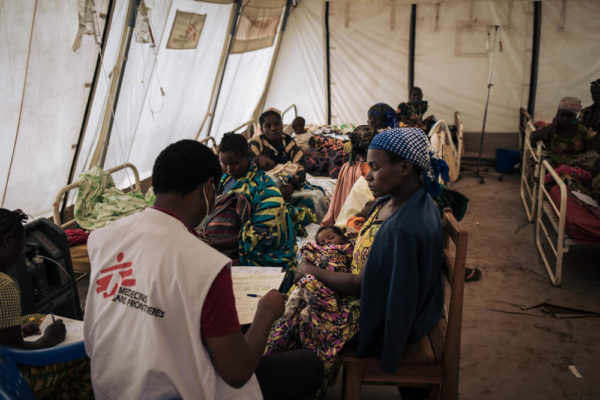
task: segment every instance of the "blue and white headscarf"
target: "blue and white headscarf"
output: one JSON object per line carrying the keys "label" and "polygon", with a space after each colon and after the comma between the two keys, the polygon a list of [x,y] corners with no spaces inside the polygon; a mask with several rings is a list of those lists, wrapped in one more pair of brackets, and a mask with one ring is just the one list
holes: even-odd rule
{"label": "blue and white headscarf", "polygon": [[424,182],[426,191],[433,197],[438,196],[441,192],[441,188],[438,181],[440,174],[444,181],[449,181],[448,171],[448,167],[445,161],[433,157],[433,152],[430,144],[424,132],[418,128],[398,128],[384,131],[376,135],[370,144],[369,149],[379,149],[388,151],[394,153],[420,167],[423,171]]}

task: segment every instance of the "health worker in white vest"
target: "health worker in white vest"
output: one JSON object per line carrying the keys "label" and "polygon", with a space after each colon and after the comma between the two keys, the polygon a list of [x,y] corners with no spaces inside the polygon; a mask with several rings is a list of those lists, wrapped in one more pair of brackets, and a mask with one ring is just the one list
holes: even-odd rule
{"label": "health worker in white vest", "polygon": [[210,149],[194,140],[182,140],[169,146],[160,153],[154,164],[152,182],[156,196],[155,206],[116,221],[91,233],[88,243],[91,270],[84,322],[84,335],[86,351],[91,360],[92,382],[96,399],[311,399],[321,382],[323,366],[317,356],[307,350],[296,350],[262,358],[270,326],[284,311],[285,296],[274,289],[260,299],[254,320],[244,335],[236,313],[231,274],[231,260],[201,241],[191,227],[197,226],[214,205],[216,184],[222,175],[218,159]]}

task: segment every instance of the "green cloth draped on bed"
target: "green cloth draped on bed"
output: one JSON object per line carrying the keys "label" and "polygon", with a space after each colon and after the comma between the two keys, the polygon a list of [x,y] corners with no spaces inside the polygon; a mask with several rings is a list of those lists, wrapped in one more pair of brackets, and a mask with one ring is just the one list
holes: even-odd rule
{"label": "green cloth draped on bed", "polygon": [[280,191],[271,178],[263,171],[258,169],[255,165],[251,165],[245,176],[236,180],[226,174],[221,178],[218,190],[219,194],[232,191],[244,194],[251,202],[251,216],[243,225],[240,233],[239,252],[241,265],[280,266],[288,270],[295,270],[296,262],[296,249],[294,227]]}
{"label": "green cloth draped on bed", "polygon": [[153,198],[151,201],[146,201],[141,193],[127,194],[117,188],[110,174],[97,166],[87,171],[81,173],[78,178],[80,184],[78,190],[74,208],[74,216],[77,223],[83,228],[88,230],[92,230],[103,227],[110,222],[144,209],[153,202]]}

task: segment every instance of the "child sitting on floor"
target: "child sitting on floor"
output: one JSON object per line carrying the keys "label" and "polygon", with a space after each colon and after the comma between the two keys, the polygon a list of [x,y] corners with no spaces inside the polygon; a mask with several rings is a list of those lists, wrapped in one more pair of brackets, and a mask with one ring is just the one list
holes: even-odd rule
{"label": "child sitting on floor", "polygon": [[[327,287],[310,274],[302,277],[293,288],[287,302],[284,314],[275,323],[268,338],[265,354],[274,354],[294,349],[303,348],[313,351],[325,364],[325,369],[334,375],[337,371],[334,365],[337,353],[343,348],[344,344],[356,334],[346,323],[349,310],[349,303],[354,298],[347,296],[340,296]],[[311,242],[302,247],[301,252],[302,257],[322,269],[337,272],[351,272],[351,263],[354,244],[352,239],[347,237],[340,228],[333,226],[324,226],[317,231],[316,242]]]}

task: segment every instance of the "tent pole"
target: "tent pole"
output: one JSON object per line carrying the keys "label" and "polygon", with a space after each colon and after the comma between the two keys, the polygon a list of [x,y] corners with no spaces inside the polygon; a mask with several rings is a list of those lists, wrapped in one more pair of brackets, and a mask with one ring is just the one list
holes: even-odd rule
{"label": "tent pole", "polygon": [[414,76],[415,54],[416,30],[416,23],[417,5],[412,3],[411,8],[410,28],[409,39],[409,53],[408,76],[408,88],[409,92],[408,95],[410,99],[410,92],[414,86]]}
{"label": "tent pole", "polygon": [[325,35],[326,67],[326,80],[327,102],[327,124],[331,126],[331,85],[330,62],[330,39],[329,16],[329,8],[330,2],[326,0],[325,5]]}
{"label": "tent pole", "polygon": [[35,1],[30,32],[30,37],[28,47],[27,59],[26,64],[24,81],[21,98],[18,120],[17,124],[17,128],[14,141],[5,184],[1,202],[0,206],[4,207],[7,191],[16,149],[19,134],[23,108],[25,93],[27,85],[29,64],[31,51],[31,47],[37,11],[38,0]]}
{"label": "tent pole", "polygon": [[114,121],[114,115],[116,111],[121,87],[127,60],[126,56],[129,51],[133,34],[137,12],[140,0],[130,0],[127,16],[128,21],[123,32],[119,53],[116,65],[116,71],[112,80],[99,139],[91,161],[89,166],[99,166],[101,169],[104,165]]}
{"label": "tent pole", "polygon": [[[67,185],[72,183],[80,154],[81,152],[81,148],[89,120],[93,99],[97,88],[99,72],[100,72],[102,64],[102,58],[106,48],[107,40],[110,30],[114,13],[114,0],[109,0],[107,10],[107,17],[103,31],[101,49],[98,55],[90,92],[84,113],[82,126],[79,135],[73,159],[68,178]],[[64,199],[61,208],[61,220],[68,200],[68,195],[64,197]]]}
{"label": "tent pole", "polygon": [[534,4],[533,38],[532,45],[532,52],[531,67],[530,80],[528,104],[527,112],[533,117],[535,110],[535,104],[538,78],[539,58],[541,35],[542,9],[542,5],[541,1],[535,1]]}
{"label": "tent pole", "polygon": [[252,117],[255,120],[260,115],[260,111],[264,108],[274,69],[280,48],[282,38],[284,33],[292,4],[292,0],[287,0],[285,8],[284,15],[281,25],[281,28],[276,41],[275,47],[266,81],[262,94],[255,110]]}
{"label": "tent pole", "polygon": [[[243,0],[237,0],[235,12],[229,36],[229,42],[227,45],[227,49],[222,64],[222,66],[215,81],[215,85],[213,88],[214,98],[214,102],[210,103],[209,102],[210,112],[206,117],[211,119],[210,120],[207,132],[207,136],[210,136],[214,120],[214,116],[215,114],[226,69],[228,60],[237,29],[238,21],[241,10]],[[198,133],[196,138],[197,140],[204,125],[204,121]],[[212,102],[212,95],[211,100]]]}
{"label": "tent pole", "polygon": [[[237,19],[239,15],[241,6],[241,1],[237,1],[236,7],[232,6],[227,32],[229,32],[227,37],[224,42],[221,56],[218,68],[215,77],[211,94],[205,115],[194,139],[198,140],[202,132],[208,118],[212,118],[214,114],[214,110],[212,109],[213,101],[215,97],[217,86],[220,88],[220,83],[223,77],[227,57],[228,57],[230,48],[233,41],[233,36],[237,22]],[[210,126],[207,135],[208,137],[210,133]]]}

